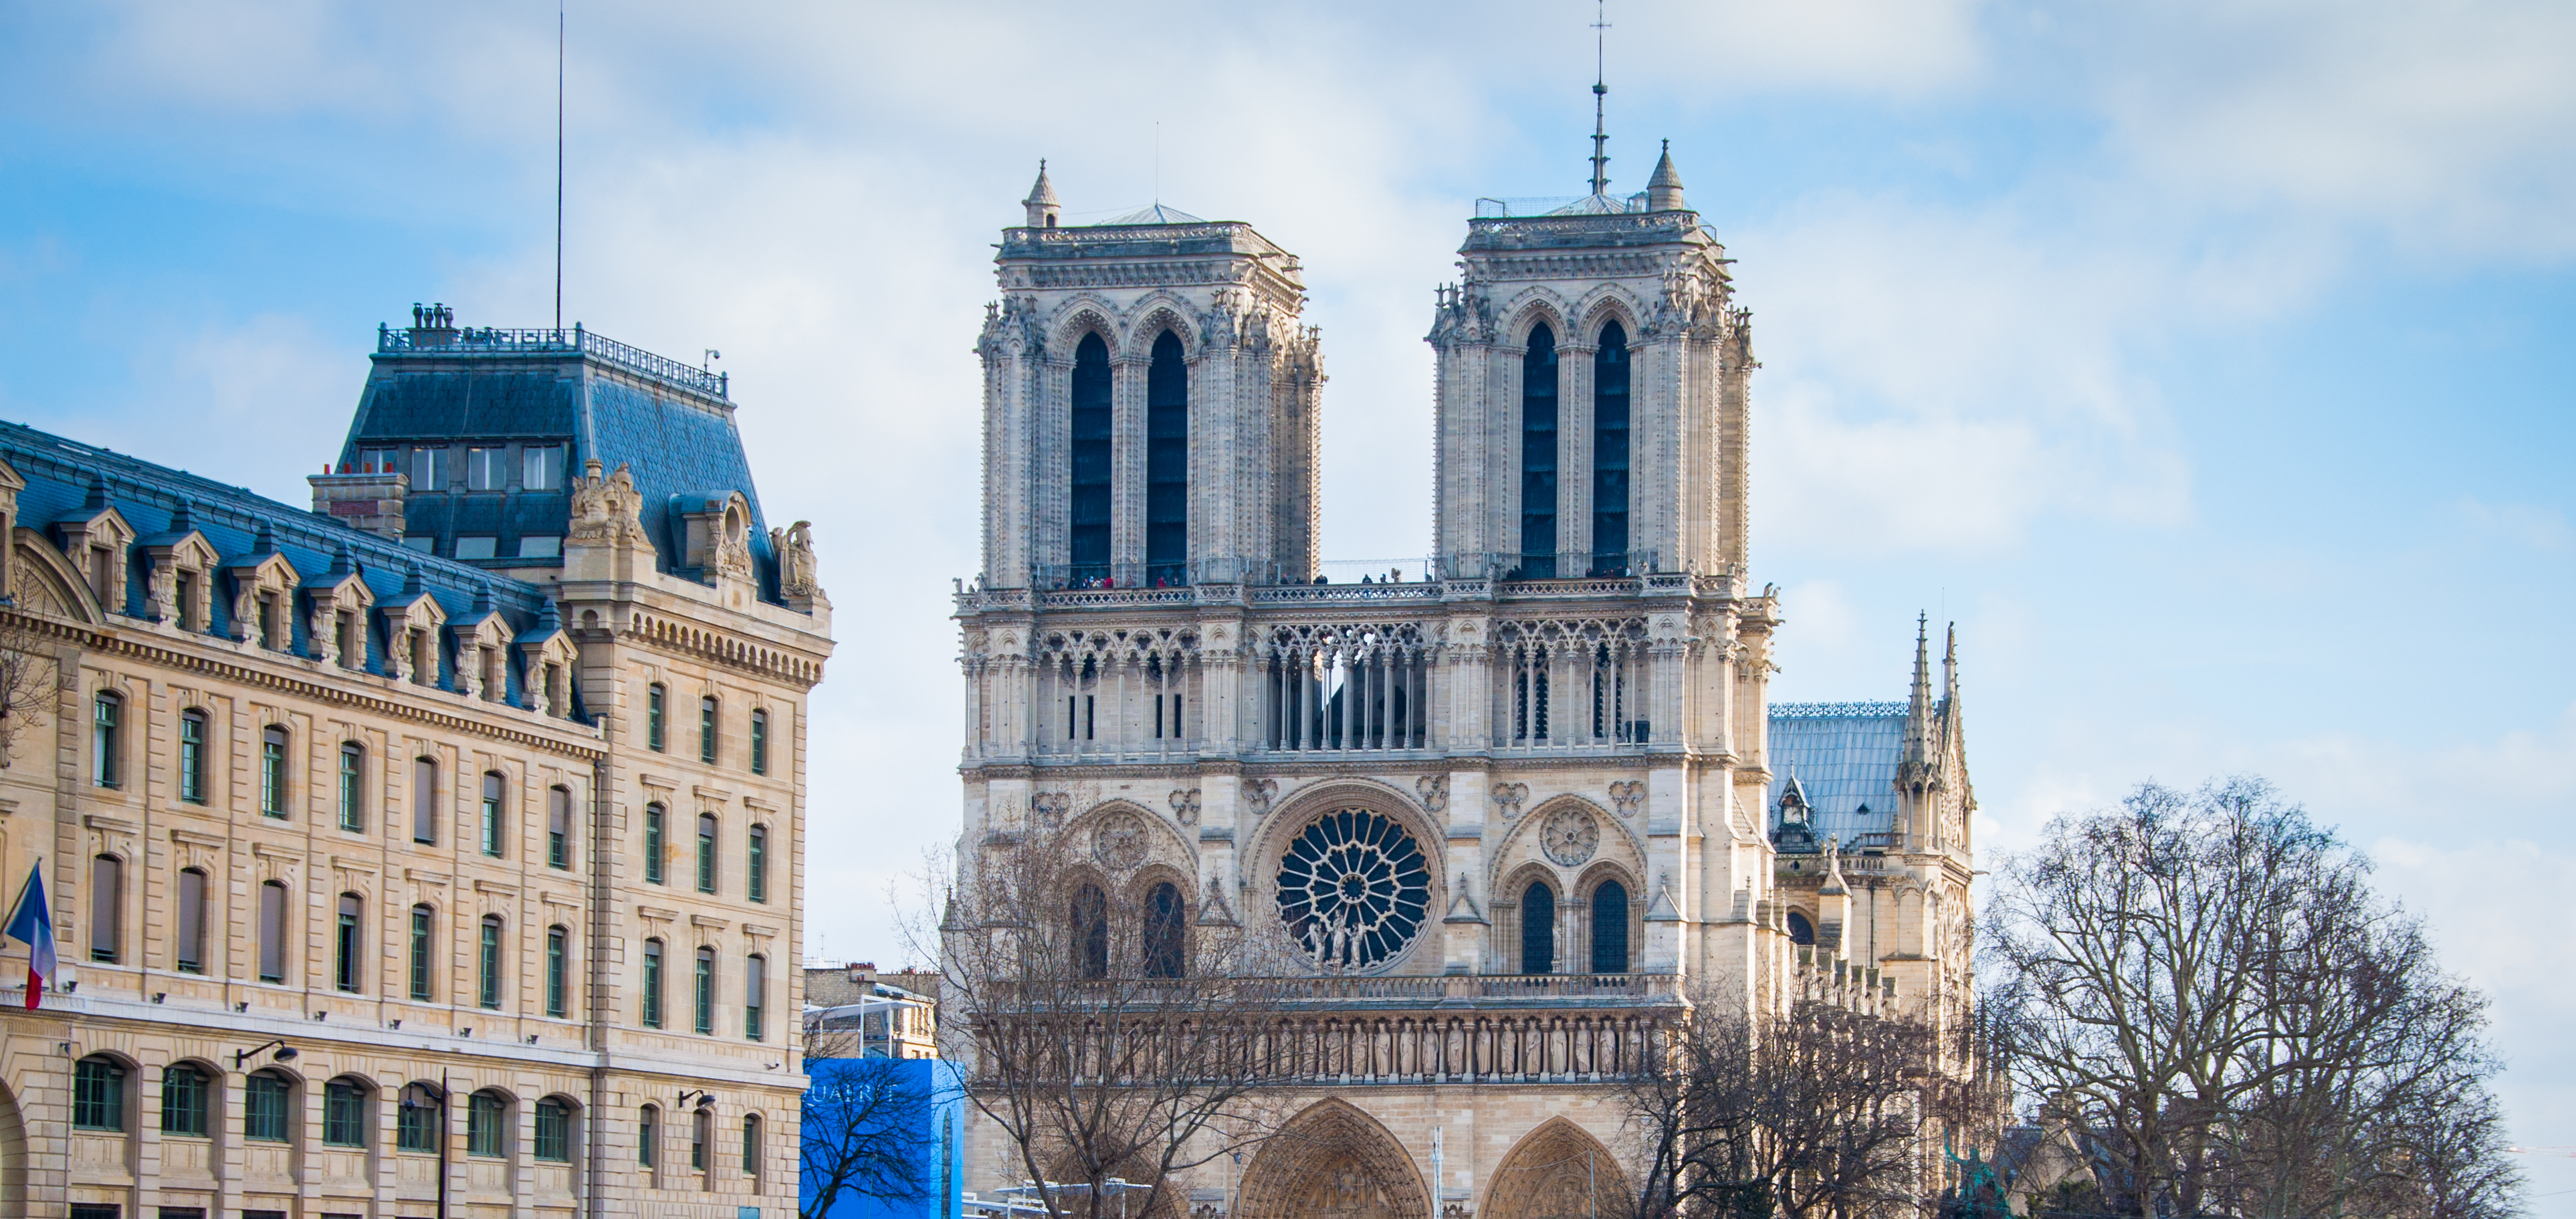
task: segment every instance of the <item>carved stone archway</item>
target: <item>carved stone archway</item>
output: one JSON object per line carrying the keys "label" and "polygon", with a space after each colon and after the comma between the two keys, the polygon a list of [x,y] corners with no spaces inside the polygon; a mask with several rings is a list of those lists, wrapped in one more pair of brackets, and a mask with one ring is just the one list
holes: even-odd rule
{"label": "carved stone archway", "polygon": [[1265,1141],[1240,1184],[1239,1219],[1430,1219],[1430,1205],[1414,1163],[1390,1133],[1374,1119],[1343,1100],[1326,1099],[1306,1110]]}
{"label": "carved stone archway", "polygon": [[1551,1118],[1523,1138],[1495,1171],[1479,1219],[1590,1219],[1598,1215],[1619,1213],[1629,1190],[1617,1159],[1596,1138],[1562,1117]]}

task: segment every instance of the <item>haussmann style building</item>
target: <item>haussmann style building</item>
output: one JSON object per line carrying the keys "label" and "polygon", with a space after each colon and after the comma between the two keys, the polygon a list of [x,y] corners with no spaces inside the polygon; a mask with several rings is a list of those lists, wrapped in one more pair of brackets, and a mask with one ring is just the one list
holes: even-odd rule
{"label": "haussmann style building", "polygon": [[12,895],[40,863],[61,962],[55,988],[24,1009],[25,945],[9,943],[0,963],[0,1214],[142,1219],[793,1215],[797,1185],[800,893],[809,697],[832,645],[807,526],[766,523],[723,378],[582,331],[460,328],[436,306],[381,334],[354,420],[304,507],[25,427],[0,426],[0,643],[60,679],[60,691],[17,725],[0,786],[0,874]]}

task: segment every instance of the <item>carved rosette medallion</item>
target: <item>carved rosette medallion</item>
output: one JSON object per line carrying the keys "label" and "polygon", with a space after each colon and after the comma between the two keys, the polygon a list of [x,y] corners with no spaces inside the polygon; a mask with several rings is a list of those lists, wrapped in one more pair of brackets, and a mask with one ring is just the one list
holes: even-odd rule
{"label": "carved rosette medallion", "polygon": [[1594,818],[1587,810],[1569,807],[1559,809],[1549,815],[1541,828],[1541,844],[1544,854],[1555,863],[1568,867],[1578,866],[1590,860],[1598,849],[1600,830]]}
{"label": "carved rosette medallion", "polygon": [[1140,819],[1131,813],[1119,812],[1104,818],[1094,835],[1093,849],[1095,857],[1103,866],[1115,871],[1131,870],[1143,862],[1147,853],[1146,830]]}

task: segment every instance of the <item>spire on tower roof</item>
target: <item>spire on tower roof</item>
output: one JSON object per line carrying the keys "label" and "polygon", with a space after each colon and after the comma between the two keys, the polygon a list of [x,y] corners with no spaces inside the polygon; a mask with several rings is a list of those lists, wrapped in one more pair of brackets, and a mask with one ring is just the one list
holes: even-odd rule
{"label": "spire on tower roof", "polygon": [[1597,11],[1594,26],[1596,33],[1596,82],[1592,89],[1596,102],[1596,130],[1593,138],[1592,172],[1590,194],[1597,197],[1606,195],[1607,177],[1606,133],[1604,106],[1606,95],[1606,29],[1610,27],[1606,20],[1605,0],[1596,0]]}
{"label": "spire on tower roof", "polygon": [[1661,156],[1647,184],[1647,210],[1655,212],[1685,210],[1682,183],[1669,152],[1669,139],[1663,141]]}
{"label": "spire on tower roof", "polygon": [[1928,615],[1919,615],[1917,647],[1905,734],[1904,761],[1912,763],[1928,762],[1932,755],[1933,698],[1929,678],[1928,645]]}
{"label": "spire on tower roof", "polygon": [[1039,172],[1029,196],[1023,200],[1027,213],[1026,226],[1034,228],[1057,228],[1060,212],[1060,203],[1047,173],[1046,162],[1042,158]]}

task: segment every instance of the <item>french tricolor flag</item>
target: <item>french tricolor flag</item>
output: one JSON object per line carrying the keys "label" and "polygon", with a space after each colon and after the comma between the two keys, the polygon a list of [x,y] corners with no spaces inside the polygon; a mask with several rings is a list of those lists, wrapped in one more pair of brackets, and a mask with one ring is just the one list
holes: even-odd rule
{"label": "french tricolor flag", "polygon": [[28,944],[30,951],[25,1007],[30,1010],[38,1009],[44,989],[54,979],[57,968],[57,957],[50,916],[50,908],[41,882],[41,859],[33,868],[1,934]]}

